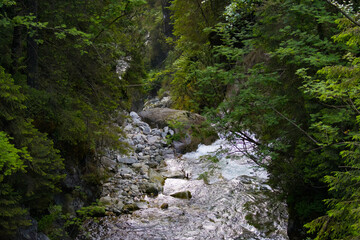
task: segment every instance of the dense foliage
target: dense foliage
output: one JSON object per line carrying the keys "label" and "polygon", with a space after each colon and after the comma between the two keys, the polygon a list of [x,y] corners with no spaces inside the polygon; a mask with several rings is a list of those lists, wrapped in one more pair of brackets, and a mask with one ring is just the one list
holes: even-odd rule
{"label": "dense foliage", "polygon": [[[1,0],[0,5],[0,193],[0,235],[2,239],[11,238],[19,227],[30,225],[29,214],[38,220],[48,213],[49,206],[54,203],[54,196],[62,190],[65,173],[71,173],[77,168],[84,180],[91,184],[101,177],[97,169],[98,159],[105,147],[125,150],[125,146],[118,141],[120,130],[113,124],[118,118],[117,109],[128,108],[132,93],[137,91],[125,86],[138,83],[144,76],[144,63],[141,55],[144,50],[145,31],[140,26],[145,1],[139,0],[113,1],[54,1],[20,0],[13,1]],[[127,61],[128,68],[125,74],[120,80],[116,72],[117,60]]]}
{"label": "dense foliage", "polygon": [[319,239],[354,239],[360,236],[358,203],[359,199],[358,130],[359,113],[358,86],[359,22],[358,5],[356,1],[284,0],[178,1],[174,0],[171,7],[174,30],[172,59],[160,75],[171,73],[170,88],[176,107],[207,114],[224,134],[233,133],[229,136],[236,143],[239,149],[269,171],[271,185],[281,189],[289,207],[289,236],[295,238],[315,237]]}
{"label": "dense foliage", "polygon": [[[359,72],[360,17],[358,1],[332,0],[162,0],[130,0],[116,1],[112,0],[76,1],[0,0],[0,236],[11,239],[17,229],[32,224],[29,215],[39,220],[40,228],[54,238],[64,238],[63,226],[55,226],[60,232],[52,231],[50,227],[65,221],[66,209],[54,205],[54,196],[62,191],[79,191],[64,187],[64,178],[75,169],[79,170],[84,181],[91,185],[99,182],[98,159],[105,147],[125,150],[125,146],[117,140],[121,130],[114,126],[120,109],[129,109],[143,98],[142,86],[152,94],[170,90],[175,107],[205,114],[216,124],[217,129],[236,143],[239,150],[269,171],[269,183],[281,191],[290,211],[289,234],[292,239],[312,238],[319,239],[356,239],[360,237],[359,196],[360,192],[359,135],[360,110],[359,87]],[[81,214],[71,222],[80,225]],[[125,71],[119,79],[117,71]],[[84,209],[91,212],[93,208]]]}

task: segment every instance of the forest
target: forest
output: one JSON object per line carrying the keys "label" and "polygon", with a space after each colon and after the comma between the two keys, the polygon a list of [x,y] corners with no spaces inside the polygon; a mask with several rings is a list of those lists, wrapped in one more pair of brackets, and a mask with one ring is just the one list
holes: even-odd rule
{"label": "forest", "polygon": [[[160,96],[168,91],[174,103],[173,108],[191,111],[205,116],[215,127],[217,131],[235,142],[246,142],[247,148],[237,148],[269,173],[269,184],[282,192],[281,199],[286,202],[290,214],[288,232],[290,239],[358,239],[360,235],[360,28],[360,4],[355,0],[85,0],[71,1],[0,0],[0,236],[13,240],[18,230],[31,225],[34,219],[39,223],[39,229],[54,239],[74,238],[77,229],[94,208],[89,207],[97,198],[97,188],[107,174],[97,170],[99,158],[107,148],[127,152],[127,144],[117,140],[123,131],[113,126],[122,111],[137,110],[147,96]],[[71,196],[78,193],[87,204],[74,215],[60,205],[65,194]],[[75,175],[80,176],[75,187],[68,185],[68,178]],[[119,75],[119,62],[126,62],[127,68]]]}

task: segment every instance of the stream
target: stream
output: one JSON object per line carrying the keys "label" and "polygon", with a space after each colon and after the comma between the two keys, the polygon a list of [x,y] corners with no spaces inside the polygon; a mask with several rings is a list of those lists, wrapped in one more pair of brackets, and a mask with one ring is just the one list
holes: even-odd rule
{"label": "stream", "polygon": [[[166,157],[155,170],[164,177],[162,191],[155,197],[144,196],[136,203],[139,209],[129,214],[122,214],[103,217],[98,222],[90,221],[85,224],[87,239],[111,239],[134,240],[141,239],[158,240],[162,239],[167,240],[224,239],[249,240],[253,239],[266,240],[277,240],[287,239],[287,221],[288,217],[286,205],[277,199],[278,192],[273,190],[266,184],[267,174],[264,170],[259,168],[248,159],[240,154],[229,154],[224,150],[231,149],[231,145],[225,140],[221,139],[208,146],[200,144],[197,150],[178,157]],[[175,192],[181,196],[174,197]]]}

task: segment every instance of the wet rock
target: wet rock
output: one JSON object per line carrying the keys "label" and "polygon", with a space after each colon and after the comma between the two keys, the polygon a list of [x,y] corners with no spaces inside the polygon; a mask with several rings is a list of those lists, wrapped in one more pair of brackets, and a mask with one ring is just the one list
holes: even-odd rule
{"label": "wet rock", "polygon": [[140,119],[139,115],[135,112],[130,112],[130,117],[133,119]]}
{"label": "wet rock", "polygon": [[148,172],[148,174],[150,181],[157,184],[162,185],[164,184],[165,180],[161,174],[154,170],[150,168]]}
{"label": "wet rock", "polygon": [[142,202],[136,202],[136,204],[140,209],[144,209],[148,208],[148,204],[146,202],[140,201]]}
{"label": "wet rock", "polygon": [[133,203],[131,204],[124,205],[123,210],[125,213],[131,213],[135,211],[141,209],[136,205],[138,204]]}
{"label": "wet rock", "polygon": [[125,158],[119,157],[118,160],[119,163],[130,164],[128,165],[133,164],[138,162],[138,160],[134,158]]}
{"label": "wet rock", "polygon": [[184,192],[179,192],[169,195],[175,198],[184,199],[188,199],[188,200],[192,198],[191,192],[189,191],[182,191]]}
{"label": "wet rock", "polygon": [[150,184],[146,184],[143,188],[144,188],[144,192],[148,195],[152,197],[154,197],[158,196],[159,192],[159,190],[156,186],[156,185],[149,183]]}
{"label": "wet rock", "polygon": [[168,203],[164,203],[159,207],[162,209],[168,209],[169,206]]}
{"label": "wet rock", "polygon": [[140,127],[143,133],[143,134],[147,135],[151,133],[151,130],[149,126],[144,125]]}

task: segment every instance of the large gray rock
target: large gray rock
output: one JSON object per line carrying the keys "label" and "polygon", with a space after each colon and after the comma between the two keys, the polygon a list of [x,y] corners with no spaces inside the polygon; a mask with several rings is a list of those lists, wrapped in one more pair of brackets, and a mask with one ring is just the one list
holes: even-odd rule
{"label": "large gray rock", "polygon": [[186,191],[182,192],[179,192],[169,195],[175,198],[183,199],[187,199],[188,200],[192,198],[192,195],[190,191]]}
{"label": "large gray rock", "polygon": [[167,108],[151,108],[153,109],[149,109],[139,112],[139,116],[152,127],[163,128],[169,125],[169,121],[178,121],[184,124],[184,125],[199,124],[205,120],[205,118],[198,114],[189,112],[188,111],[178,110]]}
{"label": "large gray rock", "polygon": [[[148,109],[141,112],[139,114],[143,121],[147,122],[150,126],[160,128],[164,128],[164,132],[163,137],[166,137],[167,133],[171,135],[170,139],[173,140],[173,146],[177,153],[183,153],[195,150],[200,143],[206,144],[210,144],[215,141],[218,137],[215,131],[206,123],[205,118],[198,114],[185,111],[166,108],[155,108],[151,109]],[[175,133],[167,127],[168,125],[175,130]]]}
{"label": "large gray rock", "polygon": [[[26,227],[18,229],[16,236],[12,239],[17,240],[50,240],[44,233],[38,232],[38,224],[36,220],[30,217],[27,218],[30,220],[31,224],[29,227]],[[0,238],[2,239],[1,236]]]}
{"label": "large gray rock", "polygon": [[106,156],[103,156],[100,160],[102,166],[106,169],[111,170],[109,171],[114,171],[116,170],[116,166],[117,166],[116,160],[110,158]]}

